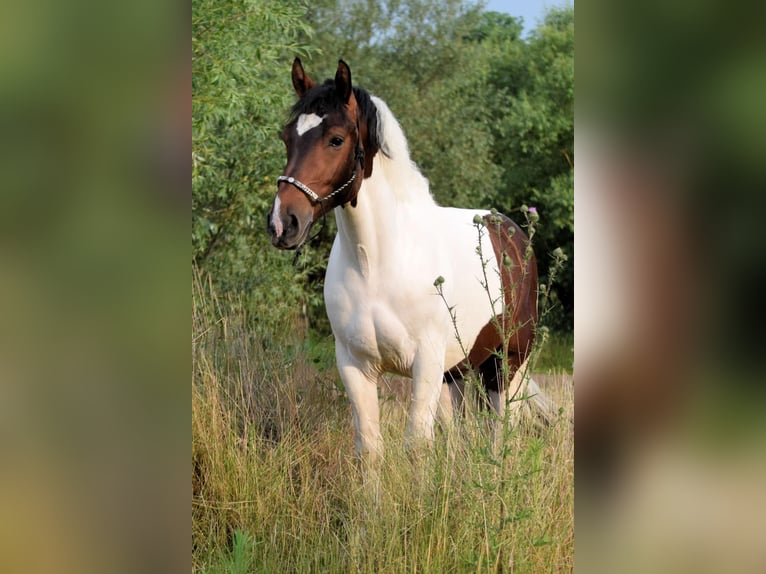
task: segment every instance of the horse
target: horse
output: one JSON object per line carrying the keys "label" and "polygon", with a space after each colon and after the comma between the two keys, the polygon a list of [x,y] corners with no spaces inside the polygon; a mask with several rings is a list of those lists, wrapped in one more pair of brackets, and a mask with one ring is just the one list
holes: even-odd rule
{"label": "horse", "polygon": [[277,192],[266,223],[273,246],[291,251],[304,245],[313,224],[331,210],[335,212],[337,231],[326,268],[324,298],[335,342],[337,367],[352,408],[357,456],[374,462],[382,452],[378,390],[380,376],[389,372],[413,379],[405,438],[406,444],[433,442],[436,417],[450,421],[456,405],[462,405],[460,381],[470,367],[480,373],[493,409],[502,417],[507,403],[501,360],[507,362],[511,388],[520,388],[535,337],[538,282],[536,261],[525,232],[508,217],[491,211],[438,206],[431,194],[428,182],[411,159],[403,129],[383,100],[352,84],[350,66],[340,59],[335,78],[316,85],[296,57],[292,66],[292,83],[298,98],[280,135],[287,148],[287,165],[277,180]]}

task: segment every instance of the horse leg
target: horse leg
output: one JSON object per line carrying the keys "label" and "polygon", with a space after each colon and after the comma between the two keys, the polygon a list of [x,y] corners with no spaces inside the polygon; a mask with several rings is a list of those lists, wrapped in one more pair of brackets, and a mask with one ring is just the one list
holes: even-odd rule
{"label": "horse leg", "polygon": [[424,356],[416,360],[413,369],[413,388],[408,421],[405,433],[407,445],[413,447],[415,443],[424,442],[428,444],[432,443],[434,436],[434,423],[442,391],[443,363],[430,356]]}
{"label": "horse leg", "polygon": [[440,424],[445,430],[451,428],[454,418],[454,413],[452,395],[450,391],[450,385],[445,380],[441,386],[441,391],[438,406],[437,417]]}
{"label": "horse leg", "polygon": [[447,425],[454,421],[455,413],[459,416],[464,416],[464,401],[465,383],[462,374],[455,369],[444,373],[441,393],[439,403],[439,420]]}
{"label": "horse leg", "polygon": [[493,355],[480,365],[479,369],[488,397],[489,402],[495,412],[502,418],[505,413],[506,407],[518,410],[519,399],[523,396],[526,388],[528,357],[522,359],[516,352],[510,352],[507,360],[509,381],[506,389],[501,366],[500,359],[497,355]]}
{"label": "horse leg", "polygon": [[501,426],[505,420],[507,414],[509,424],[513,427],[518,423],[519,412],[525,401],[519,399],[524,395],[526,387],[526,375],[528,356],[522,360],[518,353],[510,352],[507,359],[509,381],[507,387],[503,377],[501,359],[498,355],[494,354],[478,367],[487,393],[488,400],[498,419],[493,428],[493,433],[497,442]]}
{"label": "horse leg", "polygon": [[527,386],[529,377],[528,368],[529,357],[528,356],[523,359],[516,353],[511,353],[509,360],[509,370],[512,375],[508,390],[510,403],[515,413],[527,400],[519,400],[527,394]]}
{"label": "horse leg", "polygon": [[355,430],[355,446],[357,455],[364,467],[374,467],[382,452],[382,439],[380,431],[380,415],[378,399],[378,375],[370,373],[354,364],[341,345],[336,345],[336,356],[339,372],[351,404]]}
{"label": "horse leg", "polygon": [[479,365],[479,371],[484,388],[487,394],[488,403],[498,416],[498,418],[502,418],[505,410],[505,390],[503,385],[500,358],[494,354]]}

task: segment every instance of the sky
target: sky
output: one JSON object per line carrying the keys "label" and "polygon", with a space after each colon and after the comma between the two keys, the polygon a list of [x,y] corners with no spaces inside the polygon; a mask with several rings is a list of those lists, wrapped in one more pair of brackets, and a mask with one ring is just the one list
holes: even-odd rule
{"label": "sky", "polygon": [[546,9],[551,7],[558,6],[571,5],[574,3],[569,0],[487,0],[485,10],[506,13],[516,17],[522,17],[524,25],[524,36],[526,36],[542,19]]}

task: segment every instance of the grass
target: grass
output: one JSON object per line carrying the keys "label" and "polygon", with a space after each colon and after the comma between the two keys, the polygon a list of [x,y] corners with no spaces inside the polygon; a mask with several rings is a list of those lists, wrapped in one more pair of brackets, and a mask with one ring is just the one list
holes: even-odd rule
{"label": "grass", "polygon": [[563,373],[572,374],[573,370],[574,356],[574,338],[572,334],[563,334],[554,332],[549,334],[541,344],[535,366],[535,372],[547,374],[558,374]]}
{"label": "grass", "polygon": [[274,342],[272,334],[260,332],[259,323],[236,298],[223,299],[198,281],[194,287],[192,403],[192,555],[194,572],[568,572],[573,570],[573,438],[567,416],[572,416],[572,384],[555,384],[546,389],[564,409],[564,417],[543,429],[524,422],[506,434],[507,457],[493,451],[486,428],[486,414],[475,409],[448,434],[441,433],[431,450],[414,456],[402,449],[406,410],[403,394],[382,386],[382,424],[386,449],[375,490],[362,482],[353,453],[351,410],[334,367],[329,366],[325,345],[309,345],[290,338],[291,325],[286,323],[282,340]]}

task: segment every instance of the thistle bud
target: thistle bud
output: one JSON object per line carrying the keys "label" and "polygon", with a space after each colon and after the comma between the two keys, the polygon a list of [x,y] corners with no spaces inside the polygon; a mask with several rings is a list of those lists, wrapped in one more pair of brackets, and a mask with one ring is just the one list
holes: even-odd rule
{"label": "thistle bud", "polygon": [[439,276],[435,279],[434,284],[434,286],[438,288],[440,286],[445,282],[445,278],[444,280],[443,276]]}

